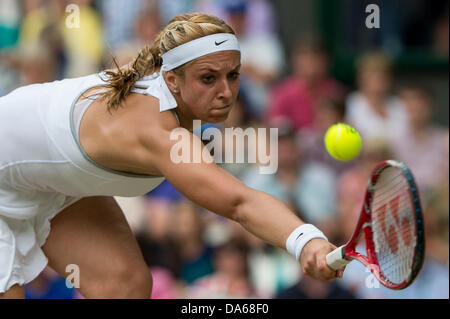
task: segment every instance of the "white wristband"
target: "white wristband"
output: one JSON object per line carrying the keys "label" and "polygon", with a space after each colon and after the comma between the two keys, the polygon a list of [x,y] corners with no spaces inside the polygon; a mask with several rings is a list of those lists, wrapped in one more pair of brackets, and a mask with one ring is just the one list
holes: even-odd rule
{"label": "white wristband", "polygon": [[288,238],[286,242],[286,248],[288,252],[294,256],[298,261],[301,254],[303,248],[311,239],[318,238],[322,238],[328,241],[328,240],[322,232],[312,224],[303,224],[295,229]]}

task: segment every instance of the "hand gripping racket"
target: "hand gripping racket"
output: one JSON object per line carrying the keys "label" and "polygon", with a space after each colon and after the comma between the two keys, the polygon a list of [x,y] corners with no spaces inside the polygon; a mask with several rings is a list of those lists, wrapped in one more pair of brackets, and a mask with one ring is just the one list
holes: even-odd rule
{"label": "hand gripping racket", "polygon": [[[423,264],[425,248],[424,237],[424,228],[421,208],[418,191],[411,172],[403,163],[391,159],[378,164],[375,168],[369,181],[362,210],[355,230],[348,243],[336,249],[326,256],[327,264],[334,270],[340,269],[351,261],[355,259],[363,263],[383,285],[391,289],[403,289],[409,286],[417,276]],[[357,252],[355,248],[362,233],[364,233],[367,257]]]}

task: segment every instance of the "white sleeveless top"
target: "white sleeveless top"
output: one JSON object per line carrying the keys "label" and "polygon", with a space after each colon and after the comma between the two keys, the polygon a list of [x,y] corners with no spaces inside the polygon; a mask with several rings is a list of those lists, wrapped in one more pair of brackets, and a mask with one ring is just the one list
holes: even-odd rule
{"label": "white sleeveless top", "polygon": [[[0,294],[16,283],[22,284],[32,280],[46,265],[46,259],[40,247],[44,244],[50,230],[50,220],[63,209],[81,198],[91,196],[139,196],[151,191],[163,181],[165,177],[124,173],[103,167],[91,160],[84,151],[78,141],[78,128],[83,114],[93,101],[88,99],[76,104],[80,96],[91,88],[105,85],[105,74],[101,73],[87,76],[48,83],[31,85],[19,88],[7,95],[0,98]],[[138,81],[133,92],[150,95],[159,99],[160,111],[173,110],[177,105],[162,77],[157,72]]]}

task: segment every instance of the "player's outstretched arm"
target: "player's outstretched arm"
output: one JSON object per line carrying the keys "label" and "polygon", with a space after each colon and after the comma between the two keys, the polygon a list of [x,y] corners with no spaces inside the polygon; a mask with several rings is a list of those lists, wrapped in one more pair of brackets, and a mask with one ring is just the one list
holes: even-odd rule
{"label": "player's outstretched arm", "polygon": [[171,140],[169,131],[159,131],[158,137],[153,135],[145,144],[148,151],[148,161],[162,173],[172,185],[188,198],[206,209],[237,222],[254,235],[271,244],[284,249],[288,249],[300,262],[303,272],[321,281],[328,281],[341,275],[341,270],[337,273],[327,266],[325,256],[336,248],[325,239],[317,238],[308,240],[308,236],[312,238],[316,229],[311,224],[299,229],[305,223],[279,200],[268,194],[249,188],[236,178],[215,164],[198,137],[184,130],[190,137],[190,142],[186,143],[184,151],[189,150],[191,155],[195,152],[202,154],[203,159],[200,163],[186,162],[175,163],[174,151],[181,148],[174,148],[178,140]]}

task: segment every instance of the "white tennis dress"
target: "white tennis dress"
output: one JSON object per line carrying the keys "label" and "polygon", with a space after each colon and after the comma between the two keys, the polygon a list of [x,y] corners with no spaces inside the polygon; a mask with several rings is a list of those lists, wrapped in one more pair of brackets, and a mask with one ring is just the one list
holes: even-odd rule
{"label": "white tennis dress", "polygon": [[[84,197],[101,195],[110,196],[137,196],[145,194],[161,183],[165,178],[123,173],[103,167],[90,160],[78,142],[78,128],[83,114],[92,102],[89,98],[76,104],[78,99],[87,89],[104,85],[104,72],[83,77],[21,87],[0,98],[0,294],[6,291],[15,284],[23,285],[33,280],[47,265],[48,261],[41,248],[50,232],[50,220],[67,206]],[[160,111],[173,110],[177,105],[161,76],[157,73],[139,80],[133,92],[151,95],[159,99]]]}

